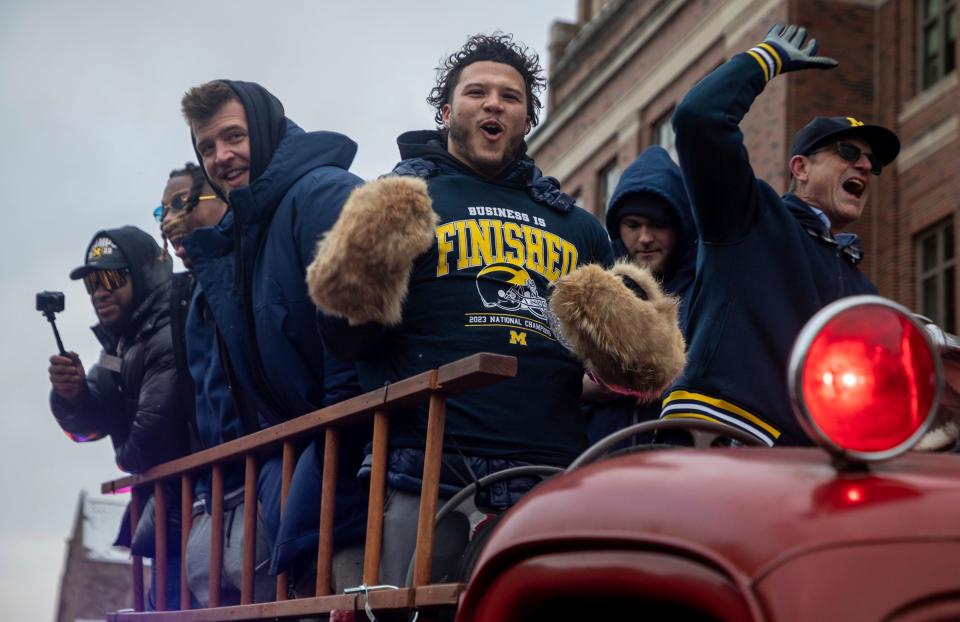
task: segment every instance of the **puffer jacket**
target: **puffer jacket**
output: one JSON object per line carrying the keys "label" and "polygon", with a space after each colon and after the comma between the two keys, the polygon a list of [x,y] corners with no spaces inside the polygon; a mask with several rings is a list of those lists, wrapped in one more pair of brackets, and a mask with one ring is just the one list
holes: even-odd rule
{"label": "puffer jacket", "polygon": [[[328,355],[316,330],[316,310],[306,291],[306,267],[311,263],[319,237],[332,226],[351,191],[363,181],[348,171],[357,147],[348,137],[332,132],[306,132],[284,116],[279,101],[258,85],[228,81],[243,101],[251,131],[251,185],[230,192],[230,210],[218,226],[196,230],[184,239],[209,317],[219,336],[233,378],[234,422],[223,420],[224,409],[217,411],[219,432],[234,435],[248,433],[253,424],[262,429],[356,395],[359,391],[355,368]],[[276,545],[272,570],[279,572],[316,547],[319,493],[312,483],[319,480],[315,448],[309,448],[298,463],[281,525],[279,518],[279,484],[259,483],[259,494],[271,542]],[[365,521],[366,499],[355,477],[369,431],[348,429],[344,434],[337,490],[338,535],[346,523],[351,542]],[[280,119],[283,131],[269,131]],[[205,424],[197,421],[203,437]],[[263,138],[269,133],[276,142]],[[337,546],[347,543],[338,537]]]}
{"label": "puffer jacket", "polygon": [[197,279],[230,358],[230,365],[261,416],[261,427],[266,427],[355,395],[358,391],[355,368],[326,354],[316,330],[316,310],[306,291],[305,270],[312,260],[317,240],[335,221],[350,191],[362,181],[347,170],[357,146],[345,136],[328,132],[305,132],[290,120],[267,170],[247,187],[233,191],[230,196],[231,210],[218,226],[193,231],[184,240]]}
{"label": "puffer jacket", "polygon": [[86,375],[87,390],[78,401],[66,401],[51,391],[51,409],[59,425],[76,442],[86,442],[109,436],[114,446],[117,465],[126,472],[142,472],[155,465],[184,455],[189,449],[189,422],[192,417],[192,395],[179,390],[183,385],[179,378],[171,335],[171,265],[169,260],[158,260],[159,247],[148,234],[132,227],[99,232],[112,238],[130,262],[136,307],[121,335],[114,335],[95,325],[92,329],[102,346],[101,360],[119,361],[119,371],[114,371],[99,363],[92,366]]}

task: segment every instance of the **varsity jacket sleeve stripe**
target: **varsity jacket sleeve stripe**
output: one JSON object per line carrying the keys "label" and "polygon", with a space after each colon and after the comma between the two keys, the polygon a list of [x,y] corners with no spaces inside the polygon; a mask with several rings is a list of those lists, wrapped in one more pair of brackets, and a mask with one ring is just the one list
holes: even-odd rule
{"label": "varsity jacket sleeve stripe", "polygon": [[664,400],[661,415],[662,419],[693,418],[733,425],[755,436],[768,446],[772,446],[781,435],[781,431],[757,416],[736,405],[725,400],[702,394],[680,390],[676,390],[669,393]]}

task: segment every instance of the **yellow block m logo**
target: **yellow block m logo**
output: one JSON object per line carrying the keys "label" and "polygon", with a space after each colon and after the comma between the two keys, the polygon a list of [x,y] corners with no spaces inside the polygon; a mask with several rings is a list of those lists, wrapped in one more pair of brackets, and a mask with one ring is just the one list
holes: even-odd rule
{"label": "yellow block m logo", "polygon": [[526,332],[510,330],[510,345],[516,344],[526,346]]}
{"label": "yellow block m logo", "polygon": [[846,117],[849,122],[850,122],[852,128],[853,127],[857,127],[862,126],[865,124],[864,123],[852,117]]}

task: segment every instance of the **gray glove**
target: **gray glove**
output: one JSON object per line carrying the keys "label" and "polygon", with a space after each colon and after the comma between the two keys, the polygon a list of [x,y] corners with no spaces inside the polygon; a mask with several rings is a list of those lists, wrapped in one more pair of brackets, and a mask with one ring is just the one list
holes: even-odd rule
{"label": "gray glove", "polygon": [[807,29],[793,25],[786,26],[779,22],[770,29],[762,43],[747,51],[762,67],[767,81],[784,72],[814,68],[819,69],[832,69],[838,65],[837,60],[823,56],[816,56],[818,45],[817,39],[811,39],[804,45],[807,34]]}

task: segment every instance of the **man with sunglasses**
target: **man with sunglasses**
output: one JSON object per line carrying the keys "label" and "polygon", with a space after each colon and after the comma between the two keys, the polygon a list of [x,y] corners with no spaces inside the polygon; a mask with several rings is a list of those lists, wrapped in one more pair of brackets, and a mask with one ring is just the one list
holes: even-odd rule
{"label": "man with sunglasses", "polygon": [[[217,226],[227,212],[227,205],[213,190],[199,165],[189,162],[183,168],[171,171],[159,206],[152,212],[160,223],[165,245],[169,241],[188,272],[174,274],[172,303],[174,307],[173,340],[178,365],[188,380],[188,390],[195,398],[195,427],[198,449],[208,449],[243,435],[235,401],[228,385],[216,339],[217,328],[206,306],[205,297],[192,272],[193,261],[182,243],[183,238],[195,229]],[[226,519],[221,575],[220,604],[236,604],[240,602],[240,586],[242,570],[243,466],[234,464],[225,469],[224,508]],[[200,606],[207,606],[209,601],[211,514],[212,509],[210,472],[198,474],[195,489],[196,496],[187,551],[188,587]],[[273,597],[276,579],[268,575],[266,565],[270,556],[270,545],[265,524],[258,515],[254,585],[254,600],[263,601]],[[261,472],[280,471],[274,460],[261,466]]]}
{"label": "man with sunglasses", "polygon": [[177,383],[169,325],[169,293],[172,262],[161,258],[161,250],[152,236],[134,227],[99,231],[88,246],[85,264],[70,272],[71,280],[83,280],[98,318],[98,324],[92,329],[103,347],[99,362],[86,373],[78,355],[72,352],[67,356],[55,355],[50,358],[51,408],[58,422],[71,438],[79,442],[95,440],[109,435],[114,444],[118,467],[129,472],[141,472],[154,465],[184,454],[188,448],[187,422],[179,395],[171,389]]}
{"label": "man with sunglasses", "polygon": [[[172,262],[164,255],[153,237],[138,228],[127,226],[97,232],[87,247],[84,264],[70,273],[70,279],[83,281],[99,321],[92,330],[102,345],[99,361],[86,372],[77,353],[50,357],[51,409],[59,425],[76,442],[94,441],[109,436],[113,444],[118,467],[127,472],[140,473],[157,464],[185,455],[190,449],[188,419],[192,411],[192,394],[182,391],[172,343],[170,306]],[[167,606],[177,607],[179,581],[174,573],[175,584],[168,583]],[[118,544],[131,545],[131,536],[123,524]],[[152,540],[144,536],[144,543],[150,551],[135,553],[152,555]],[[139,529],[133,545],[141,541]],[[171,572],[175,572],[180,564],[171,564]],[[151,606],[156,597],[151,589]]]}
{"label": "man with sunglasses", "polygon": [[817,55],[817,40],[806,41],[806,29],[775,24],[762,43],[723,64],[693,88],[678,107],[673,119],[680,162],[696,220],[700,239],[699,261],[688,309],[688,365],[663,402],[663,418],[691,417],[727,423],[752,433],[767,445],[794,445],[811,443],[792,415],[786,384],[786,365],[792,343],[805,322],[825,305],[847,296],[876,293],[876,289],[857,267],[863,253],[855,235],[841,231],[859,218],[868,201],[874,178],[898,156],[899,142],[895,134],[883,127],[866,124],[851,116],[817,117],[795,135],[789,162],[792,190],[781,197],[753,172],[738,124],[769,81],[784,71],[834,68],[838,61]]}

